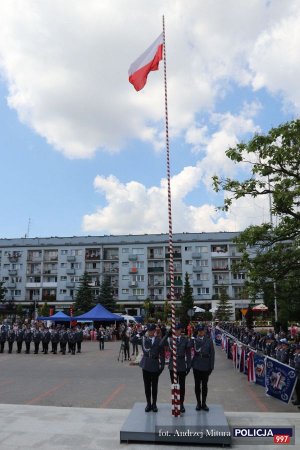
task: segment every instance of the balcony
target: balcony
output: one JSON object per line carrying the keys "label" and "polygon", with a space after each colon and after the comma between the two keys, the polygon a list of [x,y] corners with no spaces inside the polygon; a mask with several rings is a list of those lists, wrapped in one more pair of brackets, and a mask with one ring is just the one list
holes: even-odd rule
{"label": "balcony", "polygon": [[227,271],[229,270],[228,266],[221,267],[217,266],[213,266],[212,269],[214,271]]}
{"label": "balcony", "polygon": [[137,261],[138,259],[137,255],[131,254],[128,255],[128,260],[131,261]]}
{"label": "balcony", "polygon": [[45,275],[57,275],[58,271],[55,269],[51,270],[47,269],[48,270],[44,270],[43,273]]}
{"label": "balcony", "polygon": [[27,259],[28,262],[37,263],[38,263],[42,262],[43,258],[42,260],[42,255],[38,256],[33,256],[29,255]]}
{"label": "balcony", "polygon": [[9,289],[15,289],[16,287],[16,283],[12,282],[10,282],[6,284],[6,287]]}
{"label": "balcony", "polygon": [[202,272],[202,267],[198,266],[193,266],[193,271],[196,272]]}
{"label": "balcony", "polygon": [[129,273],[132,274],[137,274],[138,273],[138,269],[134,267],[133,267],[129,269]]}
{"label": "balcony", "polygon": [[[181,280],[174,280],[174,286],[181,286],[183,285],[183,281]],[[171,282],[171,280],[169,279],[167,279],[167,285],[170,286]]]}
{"label": "balcony", "polygon": [[67,256],[67,261],[70,262],[75,262],[76,261],[76,257],[72,255],[68,255],[70,256]]}
{"label": "balcony", "polygon": [[[182,258],[182,254],[179,252],[173,252],[173,259],[180,259]],[[170,254],[169,252],[165,254],[165,257],[166,259],[170,259]]]}
{"label": "balcony", "polygon": [[136,281],[131,281],[128,283],[128,287],[138,287],[138,282]]}
{"label": "balcony", "polygon": [[[110,267],[104,267],[103,272],[106,273],[117,273],[119,272],[119,268],[118,267],[114,267],[112,266]],[[99,271],[99,269],[98,269],[94,269],[92,270]]]}
{"label": "balcony", "polygon": [[16,251],[15,252],[9,253],[8,256],[9,261],[13,263],[18,261],[21,256],[21,253]]}
{"label": "balcony", "polygon": [[8,271],[9,275],[14,276],[18,275],[17,274],[17,270],[15,269],[9,269]]}
{"label": "balcony", "polygon": [[160,301],[164,300],[164,296],[161,294],[159,295],[151,295],[147,296],[151,299],[149,300],[156,301]]}
{"label": "balcony", "polygon": [[164,267],[148,267],[148,273],[158,272],[163,273],[164,271]]}
{"label": "balcony", "polygon": [[67,269],[66,272],[67,275],[75,275],[75,269]]}
{"label": "balcony", "polygon": [[26,288],[40,288],[41,286],[41,282],[27,282],[26,284]]}
{"label": "balcony", "polygon": [[57,286],[57,281],[46,281],[48,282],[43,282],[42,287],[45,288],[56,288]]}
{"label": "balcony", "polygon": [[73,301],[73,297],[71,296],[64,296],[64,301]]}
{"label": "balcony", "polygon": [[127,299],[130,301],[135,301],[144,300],[145,296],[133,295],[128,295]]}
{"label": "balcony", "polygon": [[204,283],[200,280],[193,280],[192,284],[194,285],[192,286],[202,286],[203,284]]}
{"label": "balcony", "polygon": [[202,258],[201,253],[197,252],[193,252],[195,253],[192,253],[192,258],[195,259],[201,259]]}
{"label": "balcony", "polygon": [[67,288],[75,288],[75,282],[67,282],[66,285]]}

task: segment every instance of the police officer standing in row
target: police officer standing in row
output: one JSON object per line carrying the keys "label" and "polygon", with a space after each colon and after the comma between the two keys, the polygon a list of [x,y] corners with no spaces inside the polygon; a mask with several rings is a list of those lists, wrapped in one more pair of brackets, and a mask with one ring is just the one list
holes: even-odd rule
{"label": "police officer standing in row", "polygon": [[[195,385],[195,392],[197,403],[196,410],[200,411],[201,409],[205,411],[209,411],[206,401],[208,392],[208,379],[214,368],[215,353],[214,349],[214,345],[211,337],[206,334],[206,330],[204,325],[198,325],[197,330],[197,337],[193,339],[194,355],[192,361],[192,365],[194,377]],[[202,394],[202,400],[201,397],[201,392]]]}
{"label": "police officer standing in row", "polygon": [[42,333],[40,329],[35,328],[33,332],[34,351],[34,354],[38,354],[39,350],[39,346],[42,339]]}
{"label": "police officer standing in row", "polygon": [[17,349],[17,353],[21,353],[22,349],[23,340],[24,336],[24,330],[23,330],[21,325],[20,324],[16,332],[16,337]]}
{"label": "police officer standing in row", "polygon": [[7,337],[7,333],[6,326],[4,324],[1,326],[0,337],[0,353],[2,353],[4,352],[4,348]]}
{"label": "police officer standing in row", "polygon": [[13,345],[13,344],[15,340],[15,331],[11,328],[10,328],[7,333],[8,349],[8,353],[12,353]]}
{"label": "police officer standing in row", "polygon": [[[177,374],[179,383],[180,391],[180,412],[183,413],[185,412],[184,402],[185,396],[185,381],[186,377],[190,371],[191,367],[191,349],[189,341],[186,337],[181,335],[183,328],[179,323],[175,325],[176,343],[176,352]],[[169,368],[171,381],[172,385],[174,382],[173,359],[172,348],[173,350],[173,341],[172,337],[166,337],[164,340],[164,345],[167,345],[171,353],[169,361]],[[169,333],[172,333],[171,329]]]}
{"label": "police officer standing in row", "polygon": [[143,356],[140,363],[140,366],[143,370],[143,376],[145,393],[147,404],[144,412],[152,411],[156,413],[158,411],[157,404],[158,382],[159,377],[163,370],[165,363],[165,359],[163,343],[161,339],[155,335],[156,325],[150,324],[147,328],[147,332],[148,336],[137,336],[133,338],[142,346]]}
{"label": "police officer standing in row", "polygon": [[26,348],[26,354],[29,354],[30,352],[30,346],[32,339],[32,332],[29,326],[28,325],[24,332],[24,340]]}

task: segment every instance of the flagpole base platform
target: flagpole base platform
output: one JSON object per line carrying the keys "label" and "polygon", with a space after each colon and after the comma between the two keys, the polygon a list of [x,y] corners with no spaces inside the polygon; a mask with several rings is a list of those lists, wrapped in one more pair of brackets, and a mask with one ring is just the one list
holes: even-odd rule
{"label": "flagpole base platform", "polygon": [[209,405],[209,412],[195,410],[195,404],[185,404],[186,412],[179,417],[171,416],[171,404],[157,404],[158,412],[145,412],[145,403],[136,402],[134,405],[128,417],[120,431],[120,442],[129,442],[170,444],[177,445],[183,444],[204,445],[227,446],[231,446],[231,432],[222,406],[213,404]]}

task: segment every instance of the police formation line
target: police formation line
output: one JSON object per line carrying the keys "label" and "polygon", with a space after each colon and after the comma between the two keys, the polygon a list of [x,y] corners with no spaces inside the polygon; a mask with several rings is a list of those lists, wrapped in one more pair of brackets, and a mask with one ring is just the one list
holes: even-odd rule
{"label": "police formation line", "polygon": [[[191,369],[193,370],[197,411],[209,411],[206,401],[208,392],[208,379],[214,368],[215,352],[210,330],[203,325],[198,325],[195,336],[191,339],[182,335],[183,328],[180,323],[175,326],[176,344],[176,352],[177,372],[180,389],[180,409],[181,413],[185,412],[184,402],[185,394],[185,380]],[[143,375],[146,403],[145,412],[158,412],[157,403],[158,383],[159,377],[165,366],[165,348],[173,349],[173,340],[171,332],[167,332],[163,337],[159,334],[160,330],[153,324],[149,324],[147,329],[136,333],[131,338],[131,343],[141,345],[143,354],[140,365],[143,371]],[[174,372],[172,350],[171,352],[168,368],[172,384],[174,380]]]}
{"label": "police formation line", "polygon": [[51,351],[53,354],[57,354],[58,348],[58,343],[60,346],[60,352],[64,355],[66,354],[68,345],[68,353],[75,354],[77,347],[77,353],[81,353],[81,344],[83,340],[83,332],[80,327],[67,328],[59,325],[50,327],[36,325],[34,326],[20,324],[9,328],[6,324],[2,324],[0,328],[0,353],[5,352],[5,345],[7,342],[8,348],[8,353],[12,353],[15,342],[17,353],[22,353],[23,342],[25,346],[25,353],[29,354],[31,350],[31,344],[33,342],[34,354],[39,354],[41,344],[42,348],[41,352],[48,355],[49,345],[51,342]]}
{"label": "police formation line", "polygon": [[266,335],[243,326],[240,326],[233,323],[220,322],[218,326],[235,337],[242,343],[262,353],[294,368],[297,376],[297,382],[294,393],[295,399],[291,402],[295,405],[300,406],[300,348],[299,335],[293,336],[289,333],[283,332],[276,333],[271,329],[269,329]]}

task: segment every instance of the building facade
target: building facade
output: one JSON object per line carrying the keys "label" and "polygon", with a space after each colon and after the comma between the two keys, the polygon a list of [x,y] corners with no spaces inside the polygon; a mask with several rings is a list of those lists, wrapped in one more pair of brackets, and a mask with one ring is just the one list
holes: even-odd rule
{"label": "building facade", "polygon": [[[0,239],[0,279],[4,282],[7,289],[6,300],[18,304],[29,305],[33,303],[55,305],[56,310],[68,309],[75,299],[76,289],[84,272],[88,272],[95,295],[99,295],[100,285],[105,277],[109,278],[117,303],[123,305],[125,310],[139,315],[145,299],[151,299],[155,305],[163,305],[170,293],[169,251],[167,234],[137,235],[62,237],[9,239]],[[217,297],[222,288],[226,290],[234,307],[239,308],[247,306],[249,302],[244,287],[247,276],[245,270],[234,274],[233,265],[242,259],[233,240],[239,233],[232,232],[218,232],[214,233],[186,233],[174,234],[173,239],[174,246],[175,296],[178,303],[183,290],[185,274],[188,273],[193,292],[195,305],[214,308],[218,302]]]}

